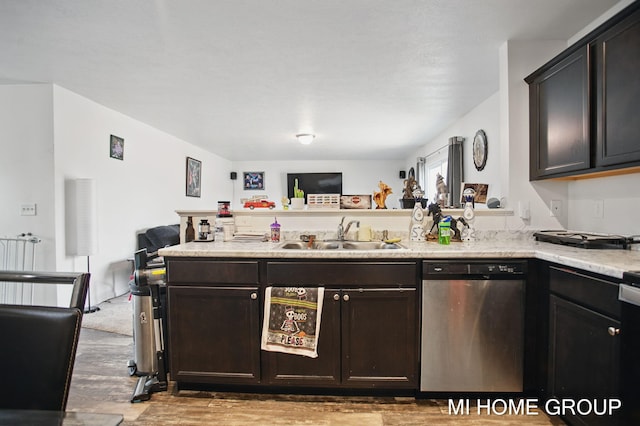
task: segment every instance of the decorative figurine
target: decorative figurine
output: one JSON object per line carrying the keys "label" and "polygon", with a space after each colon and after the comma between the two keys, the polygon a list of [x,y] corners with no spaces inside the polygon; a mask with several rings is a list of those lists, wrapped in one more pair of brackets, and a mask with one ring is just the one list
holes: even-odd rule
{"label": "decorative figurine", "polygon": [[378,186],[380,189],[380,191],[374,193],[373,197],[375,202],[377,206],[376,209],[386,209],[386,199],[388,195],[392,193],[392,188],[380,180]]}
{"label": "decorative figurine", "polygon": [[417,203],[422,204],[422,207],[426,207],[426,200],[422,197],[424,196],[424,192],[413,176],[408,176],[410,177],[404,180],[403,198],[400,199],[401,207],[405,209],[412,208],[416,202]]}
{"label": "decorative figurine", "polygon": [[439,204],[435,203],[431,203],[428,207],[428,216],[432,216],[433,220],[433,223],[429,231],[429,234],[433,232],[434,226],[436,229],[436,234],[437,232],[437,228],[438,224],[442,218],[442,212]]}
{"label": "decorative figurine", "polygon": [[418,186],[417,182],[413,176],[410,176],[410,177],[404,180],[403,198],[405,199],[409,199],[413,198],[413,192]]}
{"label": "decorative figurine", "polygon": [[286,196],[283,196],[281,199],[282,206],[283,210],[287,210],[289,209],[289,205],[290,201]]}
{"label": "decorative figurine", "polygon": [[475,191],[471,188],[466,188],[463,193],[464,206],[463,215],[460,219],[464,222],[465,226],[462,232],[461,237],[462,241],[475,241],[475,231],[473,225],[474,220],[475,216],[474,208],[475,200]]}
{"label": "decorative figurine", "polygon": [[410,227],[410,241],[425,241],[425,215],[420,202],[416,202],[413,209],[411,218]]}
{"label": "decorative figurine", "polygon": [[[428,212],[427,216],[433,216],[433,223],[428,233],[427,238],[429,235],[434,236],[434,227],[435,229],[435,235],[438,236],[439,232],[438,224],[443,220],[444,216],[440,207],[439,203],[431,203],[428,207]],[[468,225],[463,217],[460,217],[457,219],[450,217],[450,232],[452,232],[451,240],[456,241],[461,241],[461,234],[458,227],[458,223],[462,223],[464,226],[469,226]]]}
{"label": "decorative figurine", "polygon": [[436,178],[436,200],[441,207],[444,207],[448,205],[448,199],[447,201],[448,193],[448,188],[444,181],[444,179],[440,173],[437,173]]}

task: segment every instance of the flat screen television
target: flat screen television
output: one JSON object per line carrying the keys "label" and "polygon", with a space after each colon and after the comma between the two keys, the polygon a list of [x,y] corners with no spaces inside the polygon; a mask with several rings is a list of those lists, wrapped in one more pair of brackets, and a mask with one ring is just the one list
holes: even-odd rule
{"label": "flat screen television", "polygon": [[334,173],[287,173],[287,195],[289,199],[293,198],[295,179],[298,178],[298,187],[304,191],[306,203],[308,194],[342,194],[342,173],[336,172]]}

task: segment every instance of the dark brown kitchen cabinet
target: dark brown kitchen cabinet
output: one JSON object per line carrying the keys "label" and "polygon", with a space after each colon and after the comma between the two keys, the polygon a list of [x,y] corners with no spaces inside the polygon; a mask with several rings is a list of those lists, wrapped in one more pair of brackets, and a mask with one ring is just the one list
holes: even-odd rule
{"label": "dark brown kitchen cabinet", "polygon": [[[183,388],[193,385],[241,385],[280,386],[334,389],[418,389],[419,327],[418,266],[417,261],[328,261],[252,260],[167,257],[168,328],[170,364],[170,378]],[[263,351],[260,347],[265,288],[269,285],[304,286],[324,286],[325,290],[317,358]]]}
{"label": "dark brown kitchen cabinet", "polygon": [[526,78],[529,88],[530,146],[530,180],[581,176],[587,177],[640,171],[640,144],[637,139],[640,132],[640,122],[637,118],[637,103],[640,96],[640,48],[640,2],[635,2],[587,35]]}
{"label": "dark brown kitchen cabinet", "polygon": [[640,94],[640,27],[640,11],[637,11],[599,37],[594,44],[596,68],[596,96],[597,114],[596,123],[597,127],[596,138],[597,146],[595,162],[597,166],[611,166],[629,164],[637,166],[640,162],[640,121],[638,117]]}
{"label": "dark brown kitchen cabinet", "polygon": [[530,181],[563,173],[585,170],[590,167],[589,102],[589,55],[588,50],[585,46],[529,81],[530,119]]}
{"label": "dark brown kitchen cabinet", "polygon": [[[617,284],[598,277],[589,276],[579,271],[551,266],[549,273],[551,294],[549,301],[549,341],[548,398],[564,398],[576,401],[585,399],[602,401],[609,398],[619,398],[620,350],[620,337],[619,304],[617,300]],[[566,412],[566,419],[573,425],[617,425],[617,417],[592,415],[581,416]]]}
{"label": "dark brown kitchen cabinet", "polygon": [[261,303],[258,261],[193,259],[175,259],[167,258],[168,291],[168,338],[170,361],[170,379],[181,385],[194,383],[237,384],[260,384],[260,325]]}
{"label": "dark brown kitchen cabinet", "polygon": [[415,288],[401,289],[393,288],[383,289],[326,289],[318,347],[318,355],[316,359],[280,353],[267,353],[269,383],[276,385],[295,385],[312,387],[339,386],[353,388],[415,388],[417,384],[417,297]]}
{"label": "dark brown kitchen cabinet", "polygon": [[325,291],[323,303],[320,332],[318,339],[318,358],[312,358],[304,356],[273,352],[264,352],[264,357],[267,364],[266,373],[266,380],[268,384],[286,386],[331,387],[338,387],[341,381],[340,361],[339,363],[341,326],[340,321],[340,299],[334,300],[335,292]]}
{"label": "dark brown kitchen cabinet", "polygon": [[268,281],[274,285],[321,285],[325,287],[325,294],[318,346],[318,355],[316,359],[274,352],[264,352],[266,381],[270,384],[285,386],[398,389],[416,389],[418,381],[419,335],[419,299],[417,293],[417,264],[413,262],[269,262],[267,268]]}
{"label": "dark brown kitchen cabinet", "polygon": [[255,287],[198,287],[183,286],[168,288],[169,307],[169,339],[171,346],[171,380],[188,383],[200,383],[252,384],[260,382],[260,303],[258,299],[259,289]]}
{"label": "dark brown kitchen cabinet", "polygon": [[417,357],[418,339],[417,288],[398,289],[360,289],[342,290],[342,383],[348,387],[413,388],[417,387]]}

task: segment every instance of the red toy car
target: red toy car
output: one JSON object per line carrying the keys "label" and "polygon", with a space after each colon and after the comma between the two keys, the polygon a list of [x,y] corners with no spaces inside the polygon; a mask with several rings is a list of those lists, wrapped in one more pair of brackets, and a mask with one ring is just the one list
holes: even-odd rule
{"label": "red toy car", "polygon": [[255,199],[257,200],[249,200],[245,201],[244,206],[244,208],[254,209],[255,208],[267,208],[272,209],[276,207],[276,203],[275,202],[264,199],[258,199],[260,200]]}

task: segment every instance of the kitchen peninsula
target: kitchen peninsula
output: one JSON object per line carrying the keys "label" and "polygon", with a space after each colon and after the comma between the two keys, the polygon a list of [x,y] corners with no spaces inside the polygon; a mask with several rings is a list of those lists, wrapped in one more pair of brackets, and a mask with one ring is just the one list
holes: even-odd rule
{"label": "kitchen peninsula", "polygon": [[[431,242],[400,242],[402,248],[391,250],[344,250],[284,249],[285,242],[194,242],[160,249],[167,263],[170,372],[179,387],[265,388],[339,392],[367,392],[381,390],[397,394],[418,393],[420,378],[420,355],[426,343],[420,340],[420,321],[431,314],[422,310],[421,302],[423,269],[428,261],[480,261],[498,264],[516,260],[528,263],[524,309],[524,394],[545,396],[549,379],[544,373],[549,357],[549,314],[550,286],[557,274],[572,274],[595,284],[607,283],[607,297],[617,297],[617,286],[624,272],[640,265],[640,250],[587,250],[534,241],[530,233],[484,231],[482,239],[469,243],[455,242],[447,246]],[[273,285],[326,288],[319,340],[319,357],[314,359],[301,356],[261,351],[260,344],[265,288]]]}

